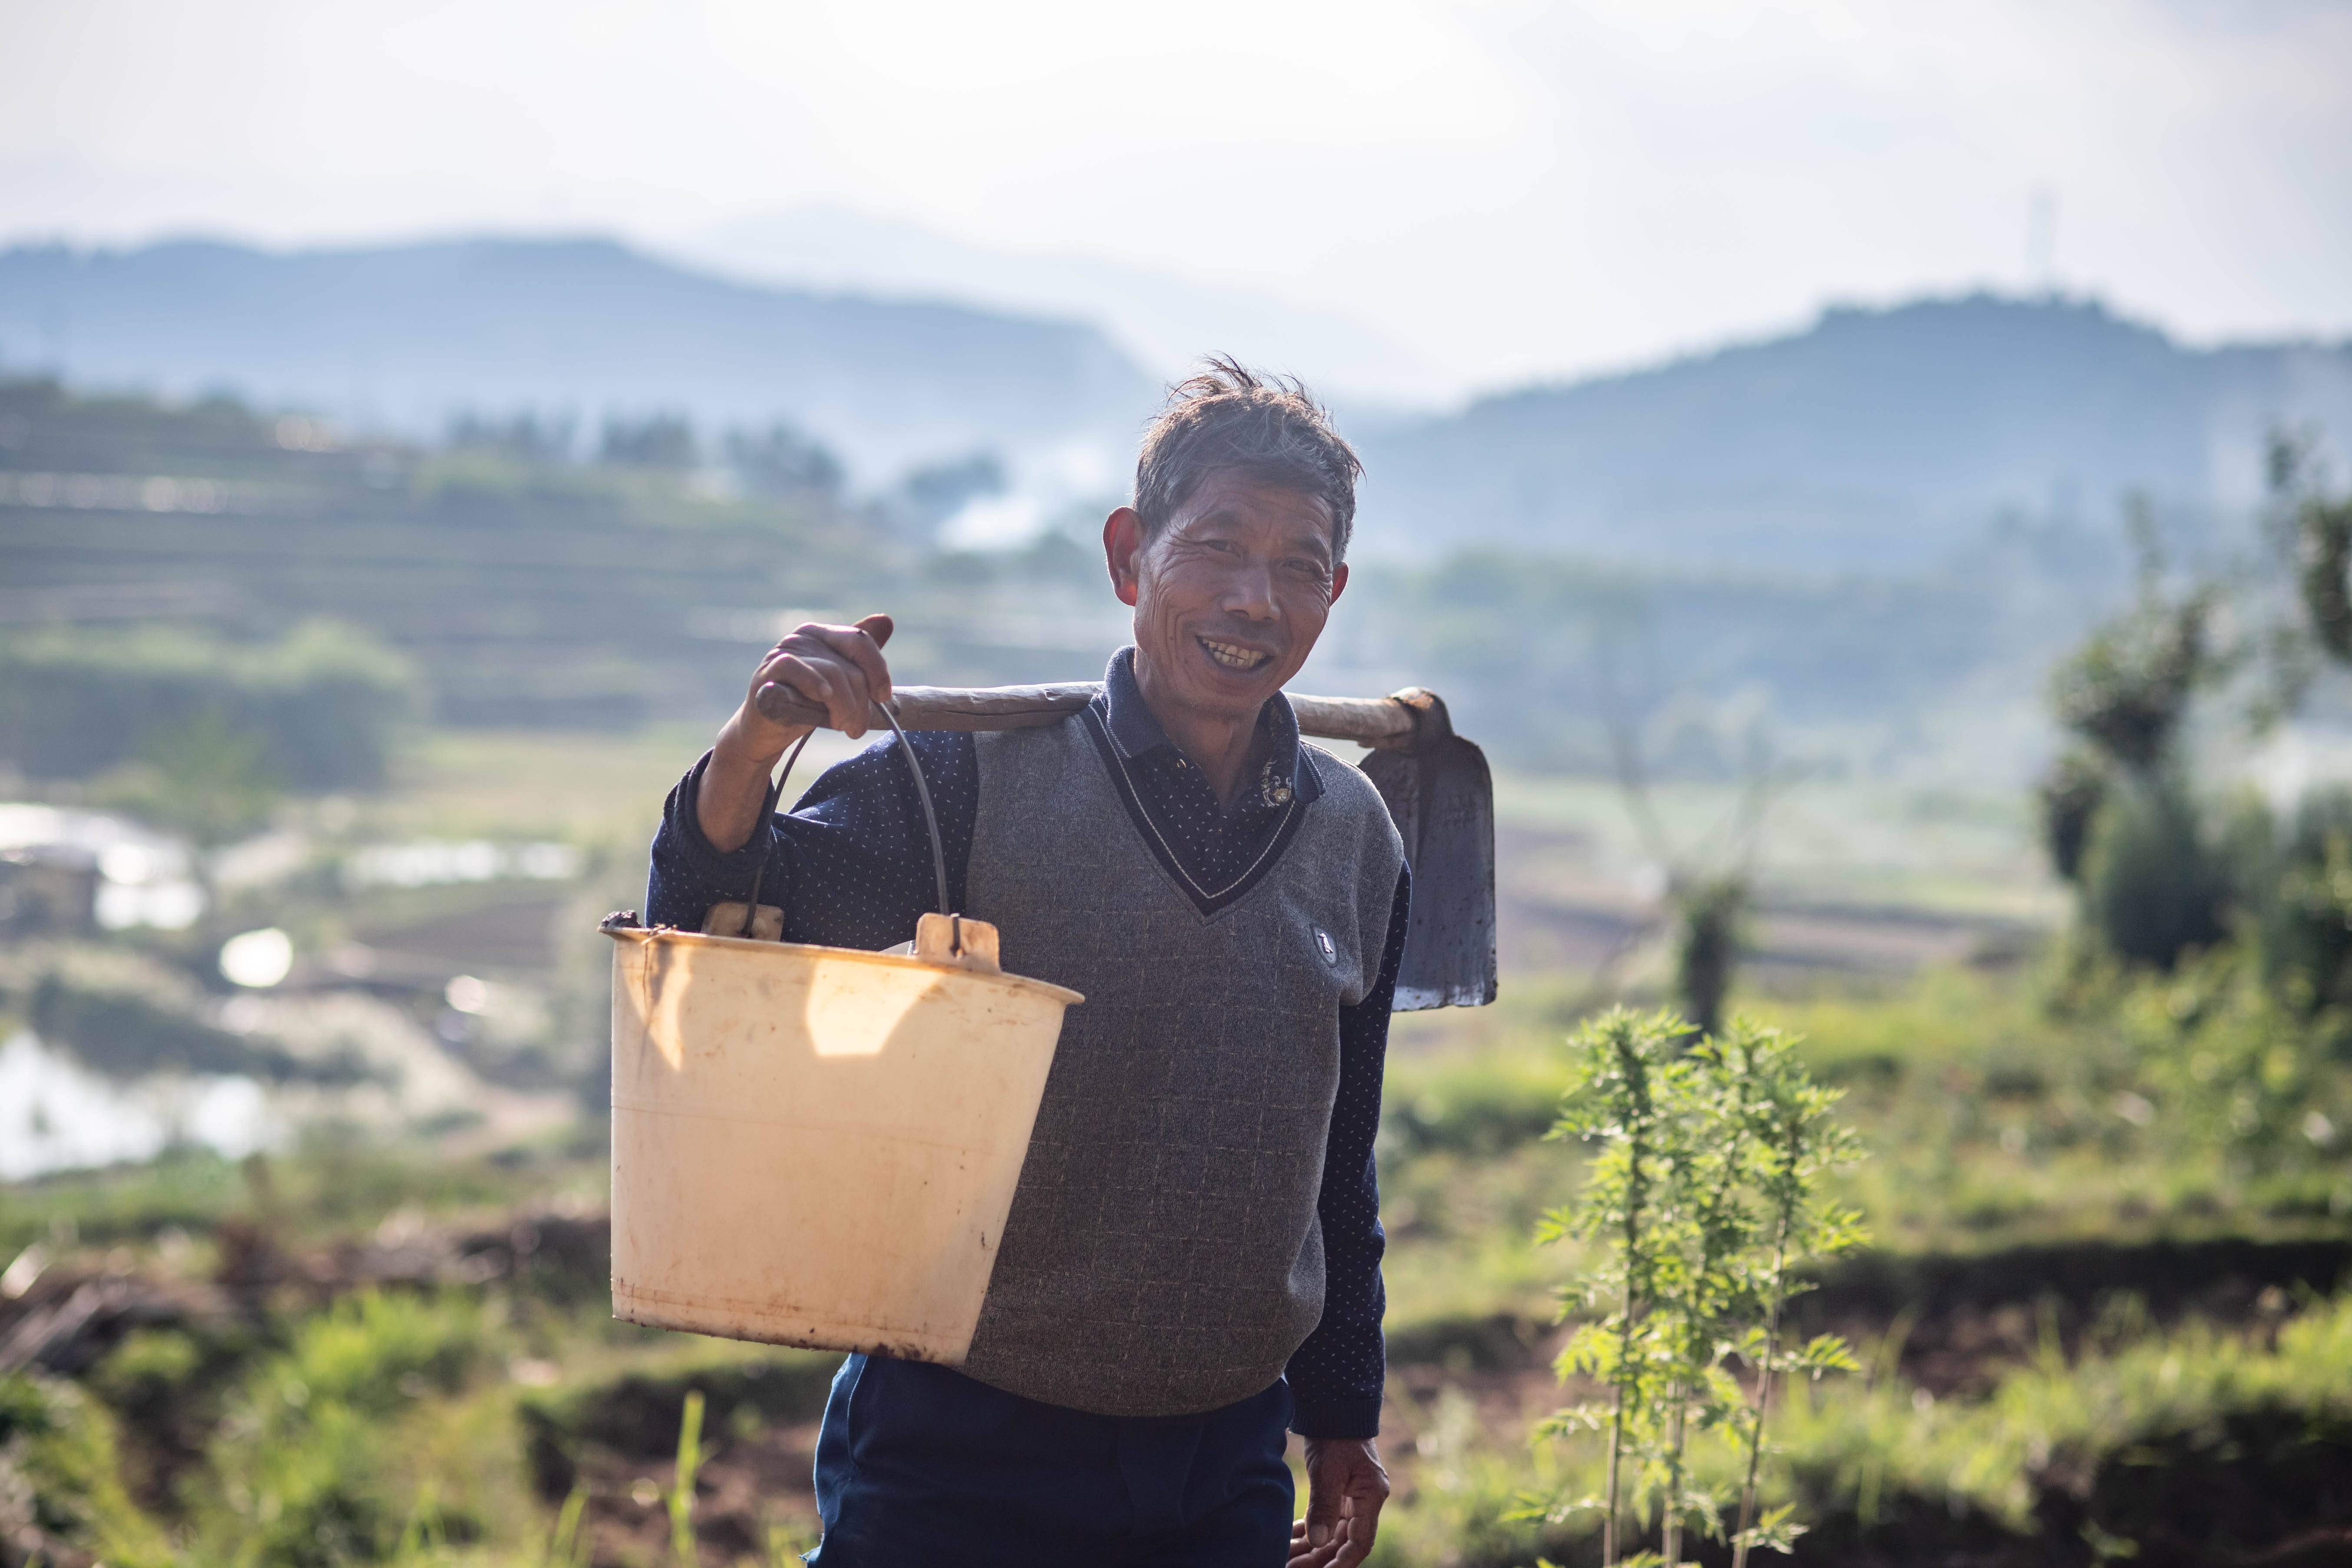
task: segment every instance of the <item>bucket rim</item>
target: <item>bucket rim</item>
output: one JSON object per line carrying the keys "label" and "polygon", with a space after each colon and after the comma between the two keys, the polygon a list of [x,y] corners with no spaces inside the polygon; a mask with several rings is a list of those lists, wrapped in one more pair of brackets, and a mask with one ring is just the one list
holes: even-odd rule
{"label": "bucket rim", "polygon": [[1085,1002],[1084,994],[1044,980],[1003,971],[995,972],[929,963],[915,956],[818,944],[792,943],[713,934],[668,926],[604,928],[603,934],[619,940],[681,942],[762,953],[794,953],[898,968],[917,968],[931,973],[959,976],[971,981],[995,984],[1016,990],[1040,993],[1068,1006]]}

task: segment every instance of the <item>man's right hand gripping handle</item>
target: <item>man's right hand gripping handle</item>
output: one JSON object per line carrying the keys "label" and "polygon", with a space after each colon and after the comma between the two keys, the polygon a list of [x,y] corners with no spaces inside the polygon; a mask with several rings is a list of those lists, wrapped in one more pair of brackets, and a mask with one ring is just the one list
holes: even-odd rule
{"label": "man's right hand gripping handle", "polygon": [[723,854],[748,843],[766,805],[772,768],[788,748],[808,732],[809,726],[779,724],[761,714],[755,700],[764,686],[782,685],[827,711],[831,725],[855,738],[863,735],[871,719],[873,701],[889,700],[890,674],[881,651],[894,629],[891,616],[877,613],[846,626],[803,623],[764,657],[740,705],[721,727],[696,799],[697,816],[706,840]]}

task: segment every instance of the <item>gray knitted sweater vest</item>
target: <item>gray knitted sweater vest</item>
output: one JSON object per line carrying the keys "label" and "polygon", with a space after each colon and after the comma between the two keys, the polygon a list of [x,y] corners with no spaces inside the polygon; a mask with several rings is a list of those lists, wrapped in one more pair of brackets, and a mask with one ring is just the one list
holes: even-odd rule
{"label": "gray knitted sweater vest", "polygon": [[1158,860],[1114,784],[1107,757],[1081,715],[1044,728],[977,735],[981,799],[968,876],[967,912],[1000,927],[1004,968],[1080,990],[1087,1000],[1068,1011],[964,1373],[1025,1397],[1113,1416],[1171,1416],[1208,1411],[1270,1387],[1321,1316],[1325,1269],[1317,1204],[1339,1070],[1339,1008],[1361,1001],[1375,983],[1403,854],[1382,801],[1359,771],[1321,752],[1311,756],[1325,793],[1304,805],[1255,887],[1208,913]]}

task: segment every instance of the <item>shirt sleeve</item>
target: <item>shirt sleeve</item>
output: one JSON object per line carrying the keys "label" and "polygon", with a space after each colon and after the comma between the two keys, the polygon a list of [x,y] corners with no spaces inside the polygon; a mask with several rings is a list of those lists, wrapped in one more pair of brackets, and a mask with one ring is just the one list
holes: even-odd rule
{"label": "shirt sleeve", "polygon": [[1360,1004],[1340,1009],[1340,1079],[1334,1107],[1318,1201],[1326,1268],[1325,1304],[1320,1322],[1292,1357],[1286,1374],[1293,1394],[1293,1428],[1307,1437],[1371,1438],[1379,1432],[1386,1352],[1381,1329],[1386,1300],[1380,1268],[1386,1240],[1380,1220],[1375,1152],[1391,1011],[1406,934],[1410,896],[1410,872],[1400,870],[1377,982]]}
{"label": "shirt sleeve", "polygon": [[[670,794],[653,846],[645,919],[648,924],[698,930],[712,903],[749,899],[756,879],[760,902],[782,909],[787,941],[875,950],[911,940],[919,915],[936,907],[938,896],[929,840],[910,773],[894,738],[885,735],[863,752],[826,771],[789,813],[773,812],[738,850],[722,854],[702,834],[694,803],[710,755],[706,753]],[[951,908],[961,908],[978,805],[977,755],[969,733],[919,731],[909,735],[923,769],[940,827]]]}

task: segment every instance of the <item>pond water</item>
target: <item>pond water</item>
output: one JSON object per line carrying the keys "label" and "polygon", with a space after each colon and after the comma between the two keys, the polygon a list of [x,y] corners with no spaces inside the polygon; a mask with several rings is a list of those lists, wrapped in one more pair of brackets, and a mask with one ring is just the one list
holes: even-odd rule
{"label": "pond water", "polygon": [[125,1083],[93,1071],[69,1052],[50,1047],[29,1030],[19,1030],[0,1043],[0,1180],[21,1180],[55,1172],[149,1160],[169,1147],[196,1142],[233,1158],[280,1142],[284,1130],[272,1114],[262,1085],[246,1077],[157,1075]]}

